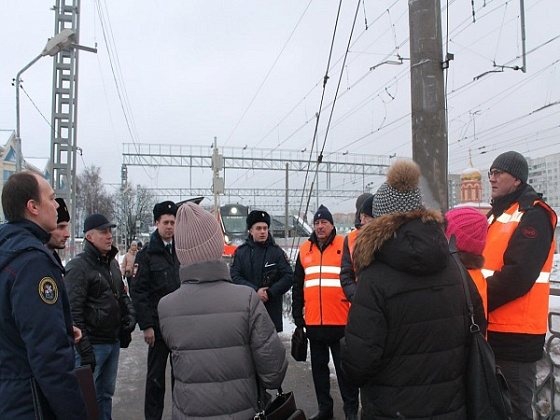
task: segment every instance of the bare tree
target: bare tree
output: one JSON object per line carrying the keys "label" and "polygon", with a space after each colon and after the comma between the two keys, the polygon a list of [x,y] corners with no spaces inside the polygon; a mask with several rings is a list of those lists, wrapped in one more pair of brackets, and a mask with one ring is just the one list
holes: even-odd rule
{"label": "bare tree", "polygon": [[76,236],[82,236],[82,230],[83,222],[87,216],[96,213],[104,214],[109,219],[113,218],[114,214],[113,199],[112,195],[106,192],[104,186],[102,179],[100,175],[101,168],[92,165],[84,169],[77,179],[76,200]]}
{"label": "bare tree", "polygon": [[152,209],[155,203],[155,199],[152,193],[148,190],[139,185],[135,188],[132,184],[128,184],[114,195],[115,219],[122,236],[118,239],[125,242],[125,249],[129,249],[128,248],[134,239],[138,238],[139,234],[148,227],[153,225],[152,214]]}

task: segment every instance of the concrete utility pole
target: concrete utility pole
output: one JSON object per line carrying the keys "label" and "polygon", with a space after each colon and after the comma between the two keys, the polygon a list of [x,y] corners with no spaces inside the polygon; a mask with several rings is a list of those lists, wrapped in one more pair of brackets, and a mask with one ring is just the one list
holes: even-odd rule
{"label": "concrete utility pole", "polygon": [[443,76],[441,12],[440,0],[409,0],[411,83],[413,159],[419,164],[422,174],[422,192],[426,207],[439,209],[445,212],[448,207],[448,153],[447,130]]}
{"label": "concrete utility pole", "polygon": [[286,163],[285,184],[285,191],[286,189],[285,198],[285,225],[284,234],[285,238],[289,238],[289,163]]}

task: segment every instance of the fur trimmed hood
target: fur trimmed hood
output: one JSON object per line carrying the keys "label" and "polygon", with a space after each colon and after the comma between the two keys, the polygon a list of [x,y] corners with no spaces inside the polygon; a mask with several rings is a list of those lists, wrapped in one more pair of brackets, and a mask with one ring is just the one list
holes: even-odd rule
{"label": "fur trimmed hood", "polygon": [[353,259],[357,272],[370,265],[376,260],[381,260],[398,270],[420,274],[430,273],[439,271],[445,267],[448,261],[445,255],[449,253],[448,243],[444,233],[444,216],[440,211],[421,209],[410,212],[389,214],[378,217],[370,222],[360,230],[356,240],[353,255]]}

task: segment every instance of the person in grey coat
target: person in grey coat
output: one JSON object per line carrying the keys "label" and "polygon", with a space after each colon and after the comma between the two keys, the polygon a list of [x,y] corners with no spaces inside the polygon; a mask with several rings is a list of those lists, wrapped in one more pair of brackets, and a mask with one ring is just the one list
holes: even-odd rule
{"label": "person in grey coat", "polygon": [[259,388],[275,389],[281,386],[287,370],[287,361],[284,347],[262,302],[253,289],[232,284],[227,265],[221,259],[224,243],[218,222],[211,214],[195,204],[187,202],[177,212],[175,230],[175,246],[177,255],[181,264],[179,274],[181,282],[181,288],[159,300],[158,311],[163,339],[171,351],[174,379],[172,416],[174,420],[192,418],[233,419],[249,419],[262,408],[259,403]]}

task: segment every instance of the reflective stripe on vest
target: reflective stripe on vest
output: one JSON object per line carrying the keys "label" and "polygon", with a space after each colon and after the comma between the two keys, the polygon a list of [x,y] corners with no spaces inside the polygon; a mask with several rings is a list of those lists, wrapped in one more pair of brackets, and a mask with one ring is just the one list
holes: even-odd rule
{"label": "reflective stripe on vest", "polygon": [[[532,334],[545,334],[547,330],[549,295],[549,281],[555,247],[555,238],[553,237],[548,257],[534,285],[528,293],[490,312],[488,316],[488,330],[498,332]],[[511,238],[523,216],[523,212],[519,211],[519,204],[515,203],[495,220],[492,215],[489,219],[489,227],[487,241],[483,254],[485,261],[483,275],[487,278],[493,275],[495,271],[501,270],[504,264],[503,257]],[[548,211],[554,228],[557,221],[555,213],[547,204],[536,199],[533,205],[540,205]]]}
{"label": "reflective stripe on vest", "polygon": [[304,289],[305,310],[304,314],[306,325],[346,325],[349,305],[342,290],[340,282],[340,269],[344,238],[337,235],[329,246],[321,253],[314,243],[310,248],[310,243],[306,242],[300,246],[300,262],[305,272]]}

